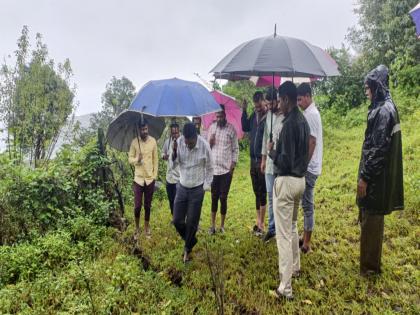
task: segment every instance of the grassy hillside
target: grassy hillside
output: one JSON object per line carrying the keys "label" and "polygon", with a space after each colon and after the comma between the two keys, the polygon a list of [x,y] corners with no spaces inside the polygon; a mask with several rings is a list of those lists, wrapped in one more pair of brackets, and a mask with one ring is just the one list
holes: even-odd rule
{"label": "grassy hillside", "polygon": [[[298,280],[292,280],[296,300],[286,303],[277,302],[268,292],[278,285],[277,247],[274,240],[266,244],[251,234],[255,218],[254,201],[249,173],[248,153],[242,151],[229,196],[226,234],[209,236],[207,232],[210,222],[210,199],[207,193],[204,203],[198,244],[195,249],[193,262],[185,267],[181,261],[183,245],[170,222],[170,214],[166,200],[154,202],[152,212],[152,237],[149,241],[142,236],[140,240],[141,250],[136,249],[132,240],[133,225],[122,236],[111,230],[98,233],[93,226],[86,225],[81,228],[86,235],[82,240],[73,241],[65,232],[49,235],[49,241],[41,241],[41,249],[47,253],[42,270],[33,270],[22,276],[15,283],[0,287],[0,313],[48,314],[215,314],[217,310],[209,268],[209,260],[217,280],[224,280],[224,308],[226,314],[276,314],[283,313],[318,314],[363,313],[381,314],[394,313],[415,314],[420,312],[419,287],[420,273],[418,264],[420,255],[419,241],[420,235],[419,217],[420,199],[420,139],[418,131],[420,126],[420,110],[402,123],[406,206],[406,210],[386,216],[383,255],[383,275],[372,280],[359,277],[359,227],[357,223],[358,210],[355,204],[356,179],[364,126],[347,129],[326,127],[324,131],[324,160],[323,173],[316,184],[316,229],[313,236],[313,252],[301,256],[302,274]],[[10,255],[18,265],[26,259],[22,253],[31,256],[26,250],[14,248],[2,249],[2,255]],[[300,209],[299,230],[302,230],[302,213]],[[0,272],[10,272],[10,269],[0,268]],[[31,270],[30,264],[20,269]],[[132,222],[131,208],[128,219]]]}

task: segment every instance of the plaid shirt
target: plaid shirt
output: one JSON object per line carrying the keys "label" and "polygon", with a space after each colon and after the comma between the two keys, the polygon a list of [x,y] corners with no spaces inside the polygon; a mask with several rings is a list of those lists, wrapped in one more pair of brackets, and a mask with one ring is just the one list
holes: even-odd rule
{"label": "plaid shirt", "polygon": [[238,158],[238,153],[239,149],[237,135],[233,125],[227,122],[224,127],[219,127],[215,121],[210,127],[207,134],[209,143],[212,135],[215,135],[215,143],[211,149],[212,154],[212,158],[214,165],[214,175],[222,175],[228,173],[230,170],[232,162],[237,162]]}

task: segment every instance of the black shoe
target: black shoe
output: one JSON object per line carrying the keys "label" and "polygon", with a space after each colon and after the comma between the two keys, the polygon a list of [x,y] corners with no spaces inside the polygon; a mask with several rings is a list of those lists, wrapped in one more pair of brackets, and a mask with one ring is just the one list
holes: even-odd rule
{"label": "black shoe", "polygon": [[275,233],[274,233],[270,231],[268,231],[265,235],[263,239],[264,242],[269,242],[269,240],[275,236]]}
{"label": "black shoe", "polygon": [[300,238],[299,241],[299,247],[300,249],[303,245],[303,243],[304,243],[302,238]]}

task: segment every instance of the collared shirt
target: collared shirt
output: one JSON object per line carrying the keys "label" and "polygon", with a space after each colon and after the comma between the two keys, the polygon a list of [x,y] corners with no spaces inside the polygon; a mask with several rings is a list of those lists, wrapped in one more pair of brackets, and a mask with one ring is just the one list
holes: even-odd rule
{"label": "collared shirt", "polygon": [[173,149],[173,141],[170,139],[166,139],[163,146],[162,151],[162,156],[166,155],[168,156],[167,165],[166,178],[166,182],[171,184],[175,184],[179,182],[180,173],[179,169],[179,165],[174,165],[174,164],[171,158]]}
{"label": "collared shirt", "polygon": [[273,160],[277,168],[277,176],[283,176],[304,177],[307,170],[308,162],[310,128],[305,118],[296,105],[285,117],[283,121],[283,126],[277,142],[276,149],[269,152],[269,155]]}
{"label": "collared shirt", "polygon": [[203,184],[206,191],[211,185],[213,178],[213,164],[211,156],[210,146],[205,139],[198,135],[197,138],[197,143],[193,149],[189,149],[185,143],[184,136],[181,136],[177,141],[177,156],[174,162],[175,166],[179,164],[180,170],[180,184],[187,188],[192,188]]}
{"label": "collared shirt", "polygon": [[237,162],[239,149],[237,135],[233,125],[227,122],[224,127],[219,127],[215,121],[210,127],[208,131],[208,136],[207,141],[210,143],[211,136],[215,135],[215,144],[211,148],[213,164],[214,164],[214,175],[222,175],[230,172],[232,162]]}
{"label": "collared shirt", "polygon": [[307,121],[310,128],[310,133],[316,140],[316,145],[312,156],[308,166],[308,171],[313,174],[318,176],[321,174],[322,166],[323,143],[322,130],[322,126],[321,117],[319,112],[315,104],[316,103],[312,103],[302,112]]}
{"label": "collared shirt", "polygon": [[[158,156],[157,145],[156,141],[152,136],[148,136],[145,142],[140,138],[134,138],[130,146],[129,155],[129,163],[135,166],[135,172],[134,181],[141,186],[148,185],[152,182],[157,178],[158,170]],[[142,160],[139,162],[137,161],[137,157],[140,152],[142,156]],[[138,147],[140,142],[140,148]]]}
{"label": "collared shirt", "polygon": [[270,141],[271,123],[271,116],[273,117],[272,122],[273,133],[272,131],[274,147],[275,148],[280,133],[283,126],[283,122],[284,116],[283,114],[273,114],[270,110],[267,115],[264,131],[263,140],[262,150],[261,154],[267,156],[266,161],[266,166],[265,173],[269,174],[274,175],[275,171],[275,166],[272,159],[268,155],[267,149],[267,145]]}

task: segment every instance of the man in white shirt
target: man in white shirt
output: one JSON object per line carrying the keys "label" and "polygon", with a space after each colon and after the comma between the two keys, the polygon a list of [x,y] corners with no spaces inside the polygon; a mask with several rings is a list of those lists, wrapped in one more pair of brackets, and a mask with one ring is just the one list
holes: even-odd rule
{"label": "man in white shirt", "polygon": [[309,151],[309,156],[310,160],[307,171],[305,175],[305,189],[302,198],[302,205],[304,213],[304,229],[303,242],[301,246],[301,250],[304,254],[310,251],[310,246],[311,236],[314,226],[314,189],[317,178],[320,176],[322,168],[322,156],[323,150],[322,127],[321,116],[315,104],[312,99],[312,91],[310,85],[307,83],[301,83],[297,89],[299,107],[303,110],[303,114],[307,121],[310,128]]}
{"label": "man in white shirt", "polygon": [[269,218],[268,230],[263,239],[265,243],[275,236],[275,224],[273,208],[273,189],[276,171],[276,167],[273,162],[273,161],[268,155],[267,146],[269,142],[273,142],[275,147],[283,125],[284,116],[279,107],[277,97],[277,90],[270,87],[267,91],[266,96],[266,100],[272,104],[271,109],[267,114],[263,137],[262,152],[261,171],[265,176],[266,188],[268,196]]}
{"label": "man in white shirt", "polygon": [[[162,156],[163,160],[167,161],[166,182],[166,188],[170,209],[172,217],[173,213],[174,202],[176,194],[176,187],[179,180],[179,165],[175,166],[171,159],[169,157],[172,155],[173,143],[176,142],[180,135],[179,126],[176,122],[170,125],[170,138],[165,140],[162,150]],[[172,220],[173,223],[173,217]]]}
{"label": "man in white shirt", "polygon": [[191,252],[197,241],[196,234],[201,212],[202,204],[205,190],[209,192],[213,178],[213,166],[209,144],[201,136],[197,135],[197,131],[193,123],[187,123],[183,129],[183,135],[173,145],[173,150],[171,158],[175,165],[179,165],[180,171],[180,179],[177,187],[177,191],[174,204],[174,212],[173,219],[175,227],[182,238],[185,242],[183,259],[184,263],[190,261],[191,257]]}

